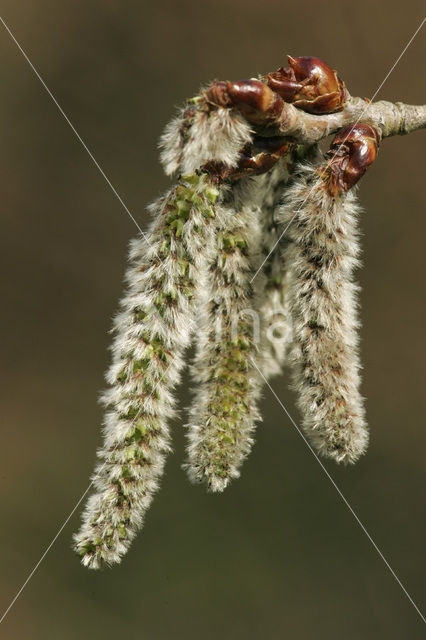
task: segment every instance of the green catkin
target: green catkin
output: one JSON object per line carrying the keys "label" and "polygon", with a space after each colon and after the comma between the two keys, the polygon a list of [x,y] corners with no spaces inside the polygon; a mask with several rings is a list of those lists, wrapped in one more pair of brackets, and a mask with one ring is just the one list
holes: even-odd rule
{"label": "green catkin", "polygon": [[218,193],[205,174],[191,174],[183,177],[171,191],[150,207],[156,218],[147,243],[140,237],[131,242],[130,263],[126,276],[128,288],[114,325],[113,362],[106,376],[110,387],[103,395],[102,400],[106,408],[103,448],[98,452],[99,462],[92,479],[94,491],[87,503],[80,531],[74,536],[75,548],[86,566],[94,568],[119,562],[142,524],[145,512],[151,501],[164,467],[165,457],[170,448],[167,420],[173,413],[172,390],[178,381],[183,363],[183,352],[189,341],[193,325],[193,300],[205,272],[206,248],[215,214],[213,205]]}
{"label": "green catkin", "polygon": [[254,272],[254,261],[260,234],[258,212],[243,204],[238,197],[238,188],[234,187],[226,202],[216,208],[214,247],[208,267],[208,281],[199,304],[200,308],[196,358],[193,368],[193,376],[198,385],[190,414],[190,425],[188,437],[188,461],[185,466],[192,481],[205,481],[211,491],[222,491],[232,479],[239,476],[239,468],[250,450],[255,421],[259,419],[256,402],[259,391],[259,382],[253,360],[257,360],[258,332],[257,315],[254,311],[254,292],[250,281]]}

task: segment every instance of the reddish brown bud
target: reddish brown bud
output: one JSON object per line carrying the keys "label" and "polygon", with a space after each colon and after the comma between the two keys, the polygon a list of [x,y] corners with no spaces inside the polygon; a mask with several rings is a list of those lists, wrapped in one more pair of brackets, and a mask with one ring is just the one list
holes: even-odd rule
{"label": "reddish brown bud", "polygon": [[280,158],[287,154],[292,146],[284,137],[272,137],[270,138],[256,138],[252,144],[248,144],[243,147],[241,151],[239,161],[237,166],[233,168],[221,163],[211,161],[202,166],[202,170],[210,174],[211,179],[216,183],[220,183],[227,179],[235,180],[247,175],[256,175],[264,173],[273,167]]}
{"label": "reddish brown bud", "polygon": [[340,191],[347,191],[355,185],[376,158],[380,141],[380,134],[377,128],[367,124],[360,123],[344,128],[337,134],[332,143],[328,154],[331,158],[325,168],[329,192],[335,195]]}
{"label": "reddish brown bud", "polygon": [[205,96],[208,102],[216,106],[224,107],[228,107],[232,106],[231,101],[228,94],[228,82],[224,81],[220,81],[216,80],[211,84],[205,92]]}
{"label": "reddish brown bud", "polygon": [[232,106],[239,110],[241,113],[250,123],[267,126],[273,124],[278,121],[283,109],[283,102],[280,96],[278,95],[262,82],[255,80],[246,80],[237,82],[221,82],[217,81],[210,86],[205,93],[207,101],[218,106],[228,107]]}
{"label": "reddish brown bud", "polygon": [[302,84],[291,79],[291,69],[285,69],[281,66],[277,71],[272,73],[267,76],[267,83],[270,88],[277,93],[287,102],[293,102],[295,98],[303,88]]}
{"label": "reddish brown bud", "polygon": [[335,71],[324,62],[314,57],[303,57],[293,58],[288,56],[289,68],[280,68],[266,77],[266,81],[269,87],[279,94],[285,101],[293,103],[296,107],[314,114],[331,113],[343,109],[345,102],[345,87]]}
{"label": "reddish brown bud", "polygon": [[254,143],[243,149],[237,169],[237,173],[242,174],[260,174],[264,173],[273,167],[279,159],[287,154],[291,146],[285,138],[275,137],[273,138],[259,138],[255,139]]}

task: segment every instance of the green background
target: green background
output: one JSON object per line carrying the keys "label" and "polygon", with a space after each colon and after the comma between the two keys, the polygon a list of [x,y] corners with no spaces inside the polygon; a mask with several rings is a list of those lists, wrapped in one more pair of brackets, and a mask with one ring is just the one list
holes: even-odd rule
{"label": "green background", "polygon": [[[165,478],[147,517],[146,525],[120,567],[97,573],[82,568],[70,548],[72,532],[79,526],[79,508],[0,627],[0,637],[22,639],[132,638],[151,639],[377,639],[424,638],[424,626],[416,612],[270,392],[265,392],[256,445],[239,479],[221,496],[190,485],[180,467],[184,453],[184,429],[190,382],[186,375],[180,393],[181,416],[173,422],[174,451],[167,464]],[[87,486],[100,438],[101,409],[96,403],[109,357],[109,327],[121,293],[128,241],[136,232],[133,224],[42,87],[6,31],[0,26],[1,206],[1,449],[0,606],[5,609]],[[284,54],[319,56],[337,69],[354,95],[371,96],[421,21],[423,2],[305,2],[236,0],[139,2],[127,0],[2,0],[0,12],[139,223],[147,227],[145,205],[169,185],[158,163],[157,141],[176,104],[196,93],[199,85],[213,79],[241,79],[272,70],[284,63]],[[364,266],[361,272],[363,392],[366,396],[372,443],[367,454],[353,469],[325,465],[418,605],[423,607],[424,495],[426,308],[424,290],[425,258],[424,131],[383,142],[379,158],[361,185]],[[378,98],[424,103],[425,26],[387,81]],[[296,420],[298,416],[285,376],[272,382],[274,389]]]}

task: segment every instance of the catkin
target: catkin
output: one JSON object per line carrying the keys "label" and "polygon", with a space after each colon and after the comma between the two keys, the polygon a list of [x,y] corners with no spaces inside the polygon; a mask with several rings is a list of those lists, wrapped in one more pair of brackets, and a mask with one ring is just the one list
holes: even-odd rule
{"label": "catkin", "polygon": [[241,464],[249,452],[253,441],[252,435],[256,421],[259,417],[256,402],[259,391],[259,381],[255,365],[259,336],[258,315],[254,310],[254,292],[250,281],[254,272],[254,264],[257,256],[260,233],[259,211],[245,203],[250,187],[249,181],[241,180],[216,208],[216,215],[213,241],[215,245],[208,268],[206,287],[199,302],[199,321],[197,331],[197,349],[193,370],[194,381],[198,384],[195,397],[190,412],[190,422],[188,438],[188,461],[185,466],[192,481],[206,481],[210,491],[222,491],[232,479],[238,477]]}
{"label": "catkin", "polygon": [[147,243],[141,237],[132,242],[130,252],[131,262],[126,275],[128,288],[114,325],[113,361],[106,377],[110,387],[101,398],[106,408],[103,448],[98,452],[99,462],[92,479],[95,491],[88,500],[80,531],[74,536],[75,548],[85,565],[94,568],[119,562],[141,525],[163,470],[166,454],[170,448],[167,420],[173,413],[172,390],[178,381],[183,363],[183,352],[189,341],[193,323],[193,300],[197,287],[201,286],[211,221],[215,215],[212,206],[218,191],[210,186],[206,176],[188,175],[177,186],[151,206],[151,213],[157,217]]}
{"label": "catkin", "polygon": [[356,296],[358,288],[353,281],[353,270],[358,264],[359,249],[356,222],[359,212],[354,191],[339,193],[334,197],[329,194],[321,167],[310,164],[301,164],[285,194],[284,204],[280,211],[281,224],[288,227],[286,234],[289,243],[283,257],[291,267],[289,302],[293,325],[293,350],[292,355],[294,384],[298,394],[298,405],[302,415],[304,431],[318,452],[339,462],[355,462],[366,449],[368,434],[364,418],[363,402],[359,389],[360,384],[357,329],[358,325]]}
{"label": "catkin", "polygon": [[242,148],[252,141],[252,129],[242,115],[235,110],[220,107],[210,112],[200,110],[194,105],[189,104],[167,125],[158,145],[161,151],[160,159],[166,175],[193,173],[208,162],[216,162],[232,168],[237,166]]}
{"label": "catkin", "polygon": [[282,229],[278,222],[277,214],[289,177],[287,166],[287,158],[279,161],[271,171],[256,178],[262,188],[263,196],[261,206],[262,234],[261,243],[261,269],[253,281],[257,292],[257,302],[261,327],[261,335],[259,351],[259,365],[263,375],[266,379],[281,374],[286,358],[292,335],[291,319],[288,307],[288,292],[290,271],[283,256],[283,250],[287,242],[285,234],[281,237]]}

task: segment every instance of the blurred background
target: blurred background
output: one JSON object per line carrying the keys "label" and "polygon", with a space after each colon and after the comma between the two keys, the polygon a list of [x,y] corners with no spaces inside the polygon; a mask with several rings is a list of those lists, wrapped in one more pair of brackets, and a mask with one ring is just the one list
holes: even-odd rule
{"label": "blurred background", "polygon": [[[95,573],[82,568],[70,548],[81,508],[75,513],[0,627],[0,637],[19,639],[135,638],[150,639],[377,639],[424,638],[421,619],[269,391],[265,392],[256,444],[240,478],[221,496],[190,485],[183,471],[185,409],[191,397],[187,375],[180,391],[181,417],[173,422],[174,452],[144,528],[120,567]],[[0,24],[1,140],[1,389],[2,445],[1,450],[0,609],[6,608],[88,485],[100,437],[101,410],[96,401],[109,359],[110,326],[122,289],[128,241],[137,230],[7,33]],[[176,107],[209,79],[244,79],[283,65],[285,54],[318,56],[337,69],[353,95],[371,96],[420,23],[424,8],[422,1],[347,2],[223,0],[138,2],[130,0],[1,0],[1,14],[139,223],[147,226],[145,206],[169,185],[158,163],[157,140]],[[362,356],[371,444],[367,455],[353,468],[327,468],[419,607],[424,605],[424,478],[426,353],[424,131],[384,141],[377,163],[361,183],[364,266],[358,275],[362,288]],[[377,98],[424,103],[425,26],[390,76]],[[286,377],[273,380],[273,388],[297,421],[298,416]]]}

